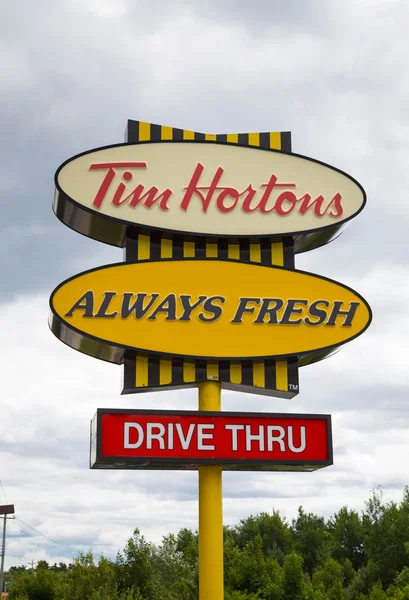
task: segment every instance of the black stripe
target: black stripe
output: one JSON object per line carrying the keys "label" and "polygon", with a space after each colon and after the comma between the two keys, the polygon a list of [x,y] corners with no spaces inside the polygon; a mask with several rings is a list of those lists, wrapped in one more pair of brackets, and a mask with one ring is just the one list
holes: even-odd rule
{"label": "black stripe", "polygon": [[218,361],[219,375],[219,380],[223,382],[227,382],[230,383],[230,363],[226,361],[220,361],[219,363]]}
{"label": "black stripe", "polygon": [[175,385],[180,384],[184,382],[183,375],[183,360],[174,358],[172,358],[172,385]]}
{"label": "black stripe", "polygon": [[136,354],[132,352],[128,351],[125,353],[123,367],[123,383],[124,391],[131,390],[135,390],[136,374]]}
{"label": "black stripe", "polygon": [[288,269],[293,269],[295,268],[294,245],[294,241],[292,237],[285,237],[283,244],[283,262],[284,262],[283,266]]}
{"label": "black stripe", "polygon": [[150,260],[160,260],[161,244],[161,239],[162,237],[160,233],[156,232],[152,232],[150,236]]}
{"label": "black stripe", "polygon": [[156,124],[151,124],[151,128],[150,139],[152,141],[161,141],[161,126]]}
{"label": "black stripe", "polygon": [[281,151],[285,153],[291,153],[292,149],[291,134],[291,132],[286,131],[288,132],[281,132]]}
{"label": "black stripe", "polygon": [[183,131],[182,129],[174,128],[173,131],[173,140],[176,141],[183,141]]}
{"label": "black stripe", "polygon": [[228,242],[226,239],[220,238],[222,239],[218,239],[218,258],[223,259],[228,259]]}
{"label": "black stripe", "polygon": [[194,137],[195,141],[205,141],[205,135],[206,134],[202,133],[195,132]]}
{"label": "black stripe", "polygon": [[136,262],[138,259],[138,231],[128,228],[126,237],[125,242],[125,262]]}
{"label": "black stripe", "polygon": [[196,382],[206,381],[207,379],[207,367],[206,369],[207,364],[206,361],[202,360],[198,360],[196,361],[195,362],[195,378]]}
{"label": "black stripe", "polygon": [[200,238],[196,240],[195,245],[195,258],[205,258],[206,256],[206,241],[204,238]]}
{"label": "black stripe", "polygon": [[249,261],[250,259],[250,242],[248,238],[243,238],[239,240],[240,252],[240,260],[245,261]]}
{"label": "black stripe", "polygon": [[297,360],[292,359],[288,361],[288,375],[289,391],[299,391],[299,383],[298,364]]}
{"label": "black stripe", "polygon": [[247,133],[242,133],[238,134],[238,144],[241,145],[248,146],[249,144],[249,134]]}
{"label": "black stripe", "polygon": [[173,238],[173,250],[172,257],[176,259],[180,259],[183,258],[184,252],[184,237],[181,235],[174,235]]}
{"label": "black stripe", "polygon": [[159,358],[155,357],[148,357],[148,387],[155,387],[159,386],[160,382],[160,365]]}
{"label": "black stripe", "polygon": [[227,134],[217,134],[216,137],[216,141],[220,143],[224,143],[227,142]]}
{"label": "black stripe", "polygon": [[253,366],[251,362],[243,362],[242,365],[242,385],[247,386],[253,386]]}
{"label": "black stripe", "polygon": [[264,237],[261,241],[261,264],[266,265],[271,265],[272,263],[272,257],[271,240],[269,239],[264,239]]}
{"label": "black stripe", "polygon": [[276,390],[276,372],[275,361],[271,359],[269,359],[264,361],[265,365],[265,385],[266,389],[275,390]]}
{"label": "black stripe", "polygon": [[260,147],[265,148],[270,148],[270,133],[266,132],[262,132],[264,133],[260,133]]}
{"label": "black stripe", "polygon": [[139,141],[139,121],[129,120],[128,120],[126,129],[125,134],[125,142],[130,143],[134,143]]}

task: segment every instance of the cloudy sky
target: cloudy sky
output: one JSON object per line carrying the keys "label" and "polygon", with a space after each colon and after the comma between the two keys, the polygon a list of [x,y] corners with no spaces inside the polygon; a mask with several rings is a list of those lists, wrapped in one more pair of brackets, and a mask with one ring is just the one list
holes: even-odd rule
{"label": "cloudy sky", "polygon": [[224,392],[223,409],[332,413],[335,466],[310,474],[225,474],[224,479],[224,518],[226,524],[274,507],[291,520],[299,505],[328,517],[345,504],[360,511],[374,486],[383,486],[385,500],[399,499],[408,480],[409,394],[407,297],[409,292],[408,232],[409,79],[407,65],[409,4],[404,0],[256,0],[37,0],[18,0],[3,4],[0,27],[1,208],[1,336],[0,503],[15,503],[17,519],[9,524],[6,566],[40,560],[69,560],[79,549],[114,556],[137,526],[150,541],[159,542],[162,535],[197,525],[197,473],[90,471],[88,467],[89,422],[97,407],[196,409],[196,391],[120,397],[121,368],[82,355],[61,344],[47,329],[48,297],[53,288],[64,279],[87,268],[122,260],[121,251],[78,235],[61,224],[52,212],[53,174],[60,163],[77,152],[122,141],[127,119],[131,118],[212,133],[292,130],[294,151],[332,164],[356,177],[368,192],[368,205],[335,243],[297,258],[296,266],[334,278],[358,290],[374,308],[372,328],[330,359],[300,371],[300,394],[291,401]]}

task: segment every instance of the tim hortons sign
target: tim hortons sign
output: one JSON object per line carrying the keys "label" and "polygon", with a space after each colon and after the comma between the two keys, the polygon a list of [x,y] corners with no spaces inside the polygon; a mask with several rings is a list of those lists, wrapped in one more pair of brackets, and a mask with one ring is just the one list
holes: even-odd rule
{"label": "tim hortons sign", "polygon": [[208,359],[265,359],[275,357],[302,357],[316,351],[335,348],[363,333],[370,323],[371,311],[365,300],[353,290],[331,280],[305,272],[219,259],[199,259],[163,260],[157,261],[143,261],[131,264],[115,264],[87,271],[64,282],[54,290],[50,300],[52,330],[62,341],[79,350],[121,364],[126,349],[152,354]]}
{"label": "tim hortons sign", "polygon": [[334,350],[364,332],[371,320],[371,311],[365,300],[355,291],[330,279],[295,270],[295,254],[324,245],[336,237],[344,224],[360,213],[366,202],[365,191],[355,179],[336,168],[292,152],[290,132],[207,134],[136,121],[128,121],[126,143],[94,149],[70,158],[59,167],[55,175],[54,211],[61,221],[74,230],[96,240],[125,248],[124,262],[90,270],[61,283],[51,295],[50,328],[61,341],[86,354],[123,365],[123,393],[193,386],[209,379],[220,381],[223,387],[289,398],[298,393],[298,368],[329,356]]}
{"label": "tim hortons sign", "polygon": [[[53,210],[63,222],[80,233],[101,241],[121,246],[125,245],[126,229],[130,226],[196,236],[212,236],[232,238],[254,238],[291,236],[295,238],[327,229],[331,232],[358,214],[366,204],[365,192],[357,181],[339,170],[323,163],[297,154],[288,154],[275,150],[220,142],[174,141],[149,142],[145,143],[115,145],[85,152],[66,161],[58,170],[55,177],[56,190]],[[325,243],[329,239],[321,236],[319,243]]]}
{"label": "tim hortons sign", "polygon": [[205,412],[110,409],[99,409],[91,423],[91,440],[90,467],[96,469],[195,469],[202,465],[222,465],[224,470],[247,471],[312,471],[333,464],[331,420],[330,415],[314,415],[213,412]]}

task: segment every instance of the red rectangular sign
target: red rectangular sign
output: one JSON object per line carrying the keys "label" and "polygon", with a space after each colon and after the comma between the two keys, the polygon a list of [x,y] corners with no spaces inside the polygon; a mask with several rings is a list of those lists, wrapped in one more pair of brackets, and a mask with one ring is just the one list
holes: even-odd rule
{"label": "red rectangular sign", "polygon": [[261,413],[204,412],[104,409],[99,408],[91,424],[91,468],[126,469],[195,469],[202,465],[222,465],[225,470],[269,470],[285,471],[318,469],[333,464],[331,425],[331,417],[327,415],[269,414]]}

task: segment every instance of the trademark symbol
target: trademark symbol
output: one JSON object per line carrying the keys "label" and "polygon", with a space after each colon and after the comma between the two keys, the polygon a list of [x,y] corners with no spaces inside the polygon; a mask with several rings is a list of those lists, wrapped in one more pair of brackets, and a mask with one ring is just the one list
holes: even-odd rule
{"label": "trademark symbol", "polygon": [[290,382],[289,386],[289,390],[294,391],[298,391],[298,384],[291,384]]}

